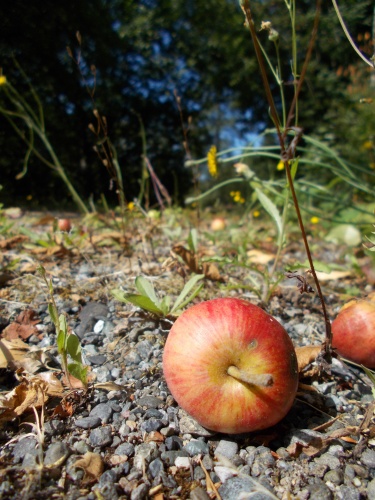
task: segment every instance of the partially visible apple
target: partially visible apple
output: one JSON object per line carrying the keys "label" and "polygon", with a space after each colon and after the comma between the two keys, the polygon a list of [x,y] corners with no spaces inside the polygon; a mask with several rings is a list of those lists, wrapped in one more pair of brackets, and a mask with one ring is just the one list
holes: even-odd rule
{"label": "partially visible apple", "polygon": [[232,298],[219,298],[200,303],[186,310],[175,322],[168,336],[163,355],[163,368],[167,384],[176,402],[203,426],[214,431],[226,433],[238,433],[249,432],[269,427],[280,421],[288,412],[294,400],[298,384],[298,374],[296,354],[292,343],[285,329],[272,317],[260,308],[244,300]]}
{"label": "partially visible apple", "polygon": [[351,301],[342,308],[335,319],[332,324],[332,332],[333,336],[332,345],[341,356],[358,364],[362,364],[369,368],[375,368],[375,293],[372,293],[365,299]]}
{"label": "partially visible apple", "polygon": [[225,219],[222,217],[215,217],[211,222],[211,230],[216,232],[217,231],[221,231],[225,229],[227,224]]}
{"label": "partially visible apple", "polygon": [[70,231],[72,226],[71,223],[70,219],[64,218],[60,218],[62,219],[58,219],[57,225],[59,230],[61,231],[68,232]]}

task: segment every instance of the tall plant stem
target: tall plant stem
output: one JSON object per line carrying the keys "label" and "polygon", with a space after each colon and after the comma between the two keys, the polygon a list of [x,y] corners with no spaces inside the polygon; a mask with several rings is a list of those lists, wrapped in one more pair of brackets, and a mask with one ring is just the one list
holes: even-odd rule
{"label": "tall plant stem", "polygon": [[325,324],[326,338],[324,346],[326,356],[330,359],[332,340],[331,326],[325,304],[319,280],[316,273],[299,205],[289,164],[290,160],[294,158],[298,142],[302,135],[302,130],[292,126],[296,134],[288,147],[286,147],[286,142],[288,131],[291,127],[291,123],[293,119],[300,91],[311,55],[318,27],[320,14],[321,0],[317,0],[316,14],[312,34],[300,77],[298,81],[287,119],[286,128],[282,131],[265,67],[264,60],[256,32],[251,12],[249,0],[241,0],[240,4],[245,16],[246,20],[253,42],[268,103],[269,104],[271,117],[275,125],[281,151],[281,156],[284,163],[288,182],[296,212],[300,229],[311,271],[314,280],[321,305]]}

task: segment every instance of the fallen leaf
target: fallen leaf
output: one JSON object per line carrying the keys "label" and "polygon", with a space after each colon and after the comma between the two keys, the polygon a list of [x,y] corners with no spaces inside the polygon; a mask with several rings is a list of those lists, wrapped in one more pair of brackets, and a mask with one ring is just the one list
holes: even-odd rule
{"label": "fallen leaf", "polygon": [[199,263],[198,256],[180,244],[172,246],[172,252],[179,256],[184,262],[187,266],[190,272],[194,273],[199,274],[203,273],[207,279],[214,281],[218,281],[223,282],[224,280],[221,275],[217,267],[214,263],[208,262],[204,262],[202,266]]}
{"label": "fallen leaf", "polygon": [[322,346],[320,345],[318,346],[310,346],[296,347],[295,349],[297,357],[298,367],[299,374],[309,365],[315,361],[318,355],[322,350]]}
{"label": "fallen leaf", "polygon": [[5,339],[0,339],[0,368],[7,368],[14,369],[19,367],[24,357],[28,352],[30,348],[27,344],[22,341],[22,340],[18,338],[10,341]]}
{"label": "fallen leaf", "polygon": [[275,259],[275,255],[273,254],[267,253],[261,250],[254,249],[247,251],[247,256],[249,257],[249,261],[253,263],[260,264],[264,264],[264,265]]}
{"label": "fallen leaf", "polygon": [[27,236],[23,235],[18,235],[2,240],[0,240],[0,249],[7,250],[8,250],[25,241],[29,239]]}
{"label": "fallen leaf", "polygon": [[1,334],[1,337],[7,340],[10,340],[18,338],[27,339],[32,335],[39,335],[38,331],[35,327],[36,324],[40,323],[40,320],[37,316],[36,312],[31,309],[27,309],[19,314],[15,321],[5,328]]}
{"label": "fallen leaf", "polygon": [[10,421],[22,415],[25,411],[29,410],[33,407],[37,408],[44,406],[44,405],[48,399],[47,390],[47,386],[48,384],[41,379],[36,377],[23,377],[21,383],[10,392],[2,397],[0,395],[0,422]]}
{"label": "fallen leaf", "polygon": [[99,454],[91,452],[86,452],[83,457],[77,460],[74,464],[75,468],[80,468],[84,470],[83,484],[88,484],[96,482],[102,474],[104,470],[104,463],[102,458]]}
{"label": "fallen leaf", "polygon": [[317,270],[316,274],[320,282],[321,281],[337,280],[340,279],[345,278],[351,275],[351,271],[340,271],[336,270],[338,271],[331,271],[330,273],[318,272]]}

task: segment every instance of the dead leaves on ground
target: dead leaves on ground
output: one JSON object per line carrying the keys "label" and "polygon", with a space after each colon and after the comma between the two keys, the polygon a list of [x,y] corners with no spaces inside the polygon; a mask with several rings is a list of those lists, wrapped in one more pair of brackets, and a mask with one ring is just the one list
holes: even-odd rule
{"label": "dead leaves on ground", "polygon": [[10,340],[20,338],[24,340],[28,339],[32,335],[40,336],[36,326],[40,321],[35,311],[31,309],[28,309],[21,312],[15,320],[15,321],[6,327],[1,334],[2,339]]}
{"label": "dead leaves on ground", "polygon": [[84,476],[82,482],[84,484],[90,484],[96,482],[102,474],[104,470],[104,463],[102,458],[99,454],[91,452],[86,452],[84,456],[77,460],[74,465],[77,468],[81,468],[84,472]]}
{"label": "dead leaves on ground", "polygon": [[4,396],[0,396],[0,423],[12,420],[20,416],[25,412],[30,410],[32,407],[37,408],[44,407],[50,396],[62,396],[63,392],[63,387],[61,383],[53,373],[49,373],[48,376],[28,376],[19,372],[20,384]]}
{"label": "dead leaves on ground", "polygon": [[220,274],[219,270],[215,264],[211,262],[204,262],[200,263],[200,260],[197,254],[192,252],[184,247],[182,244],[177,244],[172,247],[172,255],[175,254],[181,258],[191,273],[200,274],[204,274],[206,278],[213,281],[224,282],[224,278]]}

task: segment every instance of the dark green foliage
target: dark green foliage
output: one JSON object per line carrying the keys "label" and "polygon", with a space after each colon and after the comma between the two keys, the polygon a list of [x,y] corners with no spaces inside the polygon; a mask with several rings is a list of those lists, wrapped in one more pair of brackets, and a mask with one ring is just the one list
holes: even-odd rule
{"label": "dark green foliage", "polygon": [[[5,8],[1,18],[0,65],[9,81],[27,98],[28,89],[12,59],[14,55],[28,76],[44,104],[49,139],[75,187],[85,201],[91,195],[97,204],[102,192],[112,205],[118,201],[106,170],[93,150],[95,136],[88,130],[88,123],[96,124],[92,112],[94,104],[107,119],[110,138],[116,149],[123,174],[126,198],[138,196],[142,165],[142,144],[138,114],[144,123],[147,142],[147,153],[158,176],[172,195],[176,184],[181,198],[190,188],[190,170],[184,168],[183,134],[174,91],[180,96],[186,127],[188,115],[193,119],[189,135],[189,146],[194,157],[203,156],[213,142],[220,149],[224,145],[223,132],[228,126],[237,137],[257,131],[270,122],[250,36],[243,25],[243,16],[236,1],[222,0],[187,1],[183,0],[105,0],[56,2],[15,0]],[[299,123],[308,131],[321,134],[335,133],[335,120],[348,102],[346,91],[348,79],[336,74],[338,67],[357,63],[357,57],[351,50],[331,6],[326,4],[323,11],[318,38],[302,95]],[[2,195],[5,203],[40,206],[57,202],[59,206],[72,204],[60,180],[34,157],[30,159],[28,174],[17,182],[14,177],[21,171],[26,148],[1,116],[0,134]],[[290,21],[284,2],[267,1],[254,3],[254,17],[259,27],[262,20],[271,20],[280,34],[284,81],[290,81]],[[347,1],[342,13],[353,35],[363,32],[371,25],[372,1]],[[315,2],[298,2],[298,30],[301,64],[313,24]],[[66,51],[67,45],[78,58],[79,46],[75,34],[78,30],[82,36],[81,70],[92,91],[93,78],[90,66],[96,66],[96,88],[93,105],[75,64]],[[265,32],[259,32],[262,43],[273,58],[273,47]],[[342,135],[350,132],[342,125],[338,131]],[[26,202],[27,195],[33,195],[33,200]]]}

